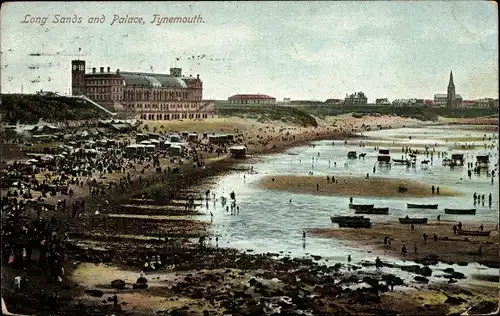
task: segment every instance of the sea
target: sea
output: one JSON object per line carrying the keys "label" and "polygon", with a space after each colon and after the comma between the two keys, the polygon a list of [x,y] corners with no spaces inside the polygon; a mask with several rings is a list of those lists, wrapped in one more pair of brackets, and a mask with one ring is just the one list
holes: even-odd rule
{"label": "sea", "polygon": [[[273,175],[308,175],[310,171],[316,176],[347,176],[364,177],[368,172],[371,177],[402,179],[417,180],[429,186],[446,186],[465,194],[461,196],[426,198],[408,198],[395,196],[388,198],[361,197],[355,199],[355,203],[367,203],[390,208],[390,215],[385,216],[377,215],[371,216],[372,222],[397,221],[398,216],[427,217],[432,221],[440,214],[443,220],[494,224],[498,223],[498,200],[499,196],[498,169],[498,132],[485,131],[479,126],[431,126],[415,128],[403,128],[363,132],[356,138],[341,140],[324,140],[314,142],[310,145],[292,148],[282,153],[248,159],[242,163],[242,167],[254,169],[253,173],[243,170],[218,177],[211,192],[216,194],[217,200],[202,206],[205,215],[200,218],[212,222],[211,228],[213,235],[218,237],[218,245],[258,253],[279,253],[283,256],[306,258],[321,256],[320,264],[333,264],[346,261],[346,256],[351,255],[353,262],[372,261],[378,255],[383,261],[399,264],[409,264],[387,255],[349,246],[344,242],[331,238],[307,236],[305,244],[301,234],[304,230],[318,228],[332,228],[335,224],[331,223],[330,215],[353,215],[348,206],[349,196],[322,196],[272,191],[257,188],[255,184],[263,177]],[[403,145],[420,150],[415,168],[408,168],[404,165],[391,164],[391,168],[377,165],[378,149],[390,148],[392,158],[401,159]],[[464,153],[466,159],[465,166],[451,168],[442,164],[442,159],[434,153],[432,163],[427,167],[421,166],[420,161],[431,158],[424,153],[423,146],[428,146],[430,152],[446,152],[449,159],[452,153]],[[493,183],[484,170],[479,176],[473,173],[470,180],[467,175],[467,162],[475,162],[475,156],[491,154],[489,170],[497,169]],[[478,264],[470,264],[466,267],[451,266],[457,271],[469,274],[498,275],[498,269],[491,269]],[[220,201],[222,196],[230,200],[229,196],[234,190],[240,211],[238,215],[230,215]],[[477,215],[449,215],[444,213],[444,208],[477,208]],[[439,204],[439,210],[424,210],[412,209],[410,214],[405,203]],[[473,192],[486,195],[485,206],[473,204]],[[364,152],[367,156],[363,159],[347,159],[348,151]],[[391,272],[410,281],[411,276],[404,272],[395,269]],[[492,206],[488,207],[488,196],[492,193]],[[450,265],[439,264],[436,268],[446,268]],[[376,165],[376,174],[371,173]]]}

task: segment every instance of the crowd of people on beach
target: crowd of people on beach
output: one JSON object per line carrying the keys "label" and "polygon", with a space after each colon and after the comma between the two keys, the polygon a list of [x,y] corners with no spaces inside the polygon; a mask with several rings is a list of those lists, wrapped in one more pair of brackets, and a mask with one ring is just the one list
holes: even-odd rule
{"label": "crowd of people on beach", "polygon": [[[147,181],[145,175],[147,171],[166,174],[179,172],[177,166],[186,161],[192,161],[194,168],[204,168],[206,156],[228,153],[227,143],[214,144],[203,141],[191,142],[187,151],[181,156],[169,157],[168,152],[159,150],[146,155],[128,156],[124,149],[131,143],[130,139],[101,146],[98,142],[72,142],[73,146],[63,145],[49,150],[43,149],[44,153],[33,155],[31,159],[20,159],[4,164],[0,171],[2,179],[2,265],[6,265],[13,270],[12,288],[15,292],[28,293],[30,276],[38,273],[44,277],[47,282],[63,283],[66,252],[68,246],[71,223],[84,217],[100,216],[104,209],[88,209],[84,198],[87,194],[92,198],[102,197],[106,199],[113,189],[123,192],[137,184]],[[49,295],[45,292],[39,292],[41,303],[51,307],[56,306],[59,294],[55,292]],[[154,270],[163,266],[161,259],[157,256],[145,259],[145,270]],[[231,204],[231,211],[239,212],[239,206]]]}

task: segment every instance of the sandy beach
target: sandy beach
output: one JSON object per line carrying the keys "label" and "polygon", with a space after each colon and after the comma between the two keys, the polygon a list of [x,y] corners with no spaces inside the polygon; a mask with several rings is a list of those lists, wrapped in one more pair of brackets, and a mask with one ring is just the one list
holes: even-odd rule
{"label": "sandy beach", "polygon": [[[230,307],[227,302],[240,302],[241,295],[249,295],[247,300],[255,302],[285,295],[293,298],[293,302],[303,310],[312,309],[323,315],[373,315],[372,311],[356,293],[335,288],[325,292],[318,287],[326,288],[335,282],[324,274],[324,269],[307,261],[283,259],[276,260],[269,256],[242,254],[230,249],[214,248],[214,240],[208,241],[212,246],[205,249],[186,241],[186,238],[197,238],[207,232],[208,223],[184,218],[197,212],[185,212],[173,204],[168,207],[146,207],[131,204],[131,199],[137,199],[152,186],[155,192],[164,188],[180,196],[173,200],[184,201],[188,190],[193,190],[202,196],[207,187],[200,184],[203,179],[229,171],[238,161],[212,155],[207,158],[207,169],[189,170],[189,164],[182,166],[179,175],[165,179],[151,170],[141,173],[142,166],[129,171],[134,178],[142,175],[144,181],[125,191],[111,190],[100,198],[89,198],[87,188],[76,189],[74,198],[65,197],[70,204],[76,199],[86,198],[89,208],[98,207],[108,200],[111,208],[102,214],[110,217],[92,217],[70,223],[71,237],[82,243],[72,247],[65,269],[68,277],[62,284],[47,283],[44,277],[32,272],[29,277],[34,284],[41,284],[49,291],[60,291],[64,296],[65,305],[73,306],[80,297],[92,308],[121,315],[134,311],[134,315],[150,315],[162,309],[188,309],[200,315],[203,309],[215,313],[219,310],[262,313],[247,304]],[[399,127],[423,124],[417,120],[387,116],[356,118],[347,115],[318,121],[320,127],[302,127],[274,122],[265,123],[237,118],[222,118],[210,119],[205,122],[153,122],[148,125],[150,129],[156,126],[159,130],[231,133],[240,134],[249,150],[249,154],[269,154],[321,139],[347,139],[353,132],[366,130],[367,126]],[[308,230],[311,235],[345,240],[356,246],[397,255],[402,244],[407,242],[409,251],[413,253],[413,243],[417,244],[421,256],[437,253],[445,260],[455,260],[452,251],[473,251],[482,244],[484,260],[494,258],[495,244],[490,243],[496,237],[472,237],[464,249],[465,242],[453,241],[437,241],[453,250],[442,255],[442,248],[423,245],[422,231],[435,232],[444,237],[450,235],[450,223],[437,227],[431,224],[426,227],[417,226],[417,233],[409,234],[408,227],[397,224],[375,224],[371,230]],[[390,196],[397,194],[400,181],[380,178],[370,175],[370,179],[337,178],[338,184],[327,183],[324,177],[306,176],[295,178],[275,177],[275,183],[268,177],[257,185],[276,190],[294,190],[308,194],[359,196]],[[146,291],[132,290],[132,284],[149,256],[160,254],[163,265],[175,266],[175,270],[161,271],[162,277],[147,273],[152,287]],[[400,294],[392,292],[380,295],[380,314],[417,310],[420,303],[418,297],[407,299],[403,305],[391,304]],[[121,278],[127,282],[127,291],[119,291],[120,309],[112,310],[110,304],[101,302],[116,291],[108,282]],[[433,197],[430,189],[420,183],[405,181],[408,197]],[[304,301],[294,288],[307,288],[320,299]],[[97,299],[83,293],[87,288],[105,292],[103,299]],[[439,310],[448,311],[450,306],[439,302],[438,309],[426,309],[428,316]],[[383,238],[390,233],[393,239],[391,249],[383,248]],[[2,269],[2,278],[10,281],[15,272],[9,269]],[[442,185],[440,195],[450,196],[458,194]],[[9,310],[13,308],[16,296],[8,293]],[[462,254],[460,259],[468,262],[482,260]],[[259,275],[259,282],[267,284],[260,289],[251,285]],[[115,177],[101,178],[95,175],[104,184],[115,181]],[[371,289],[363,289],[361,295],[372,296]],[[59,219],[64,222],[69,214],[58,213]],[[48,203],[55,203],[61,196],[48,198]],[[407,255],[406,260],[416,260],[419,256]],[[106,273],[106,278],[96,277],[96,273]],[[20,312],[38,308],[30,305]],[[273,286],[276,278],[283,282]],[[94,268],[104,263],[106,268]],[[318,181],[320,185],[318,192],[315,185]],[[291,183],[303,185],[290,187]],[[225,291],[228,287],[235,293]]]}
{"label": "sandy beach", "polygon": [[[492,230],[491,236],[475,236],[455,235],[452,228],[455,223],[445,222],[438,223],[432,221],[426,225],[415,224],[415,231],[412,231],[410,225],[402,224],[398,222],[380,223],[374,223],[372,228],[353,229],[349,228],[308,229],[309,234],[320,237],[341,239],[353,246],[388,255],[404,260],[412,261],[422,259],[432,255],[443,261],[452,263],[461,262],[494,262],[498,263],[498,235],[494,224],[484,224],[484,231]],[[479,224],[464,224],[464,229],[471,230],[479,230]],[[391,240],[391,245],[384,245],[384,239],[387,235]],[[403,255],[401,250],[405,244],[408,251],[408,255]],[[482,256],[471,254],[477,252],[482,246]],[[425,243],[423,233],[428,234],[428,239]],[[432,240],[435,233],[438,237],[438,241]],[[417,246],[417,253],[413,253],[415,245]]]}
{"label": "sandy beach", "polygon": [[[440,194],[433,194],[429,186],[416,181],[392,179],[388,178],[371,177],[367,179],[360,177],[335,177],[335,183],[326,180],[326,176],[305,176],[285,175],[283,176],[267,176],[261,179],[255,186],[263,189],[315,195],[331,195],[342,196],[365,197],[386,197],[390,198],[413,197],[423,197],[436,198],[442,196],[454,196],[462,194],[444,186],[440,187]],[[407,192],[399,193],[399,186],[403,186],[408,189]]]}

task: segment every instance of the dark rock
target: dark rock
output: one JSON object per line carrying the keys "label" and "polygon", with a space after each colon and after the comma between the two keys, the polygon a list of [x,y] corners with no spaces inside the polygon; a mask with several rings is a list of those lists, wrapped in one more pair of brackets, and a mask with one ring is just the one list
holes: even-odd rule
{"label": "dark rock", "polygon": [[250,279],[249,282],[250,286],[254,286],[258,281],[254,278]]}
{"label": "dark rock", "polygon": [[454,271],[454,269],[452,268],[447,268],[443,270],[445,273],[452,274]]}
{"label": "dark rock", "polygon": [[321,260],[322,257],[318,255],[311,255],[312,258],[317,261],[320,260]]}
{"label": "dark rock", "polygon": [[458,297],[447,296],[447,298],[445,302],[443,303],[448,304],[455,305],[459,305],[465,302],[466,302],[466,300],[462,298]]}
{"label": "dark rock", "polygon": [[415,276],[414,279],[415,281],[427,284],[429,281],[428,279],[422,276]]}
{"label": "dark rock", "polygon": [[451,274],[451,278],[458,279],[466,279],[466,277],[463,273],[459,272],[454,272]]}
{"label": "dark rock", "polygon": [[134,283],[133,285],[133,289],[144,289],[148,288],[148,284],[146,283],[139,283],[141,284]]}
{"label": "dark rock", "polygon": [[486,266],[490,268],[500,268],[500,262],[497,260],[478,260],[478,263]]}
{"label": "dark rock", "polygon": [[431,276],[432,274],[432,270],[427,266],[425,266],[421,268],[417,265],[414,265],[410,266],[403,266],[402,265],[401,270],[413,273],[418,274],[425,276]]}
{"label": "dark rock", "polygon": [[436,265],[439,263],[438,256],[432,255],[428,256],[427,257],[414,260],[414,262],[424,265],[428,266],[429,265]]}
{"label": "dark rock", "polygon": [[136,282],[137,284],[146,283],[148,282],[146,278],[144,277],[139,277]]}
{"label": "dark rock", "polygon": [[474,314],[481,315],[490,314],[496,311],[498,307],[498,302],[490,301],[483,301],[479,303],[470,308],[469,313],[469,315],[476,315]]}
{"label": "dark rock", "polygon": [[116,289],[123,290],[125,287],[125,281],[123,280],[118,279],[116,280],[115,280],[111,282],[111,286]]}
{"label": "dark rock", "polygon": [[359,283],[359,278],[357,276],[353,275],[352,275],[347,278],[343,279],[338,283]]}
{"label": "dark rock", "polygon": [[468,266],[468,262],[467,262],[460,261],[455,263],[459,266]]}
{"label": "dark rock", "polygon": [[399,285],[404,285],[404,281],[400,278],[394,275],[390,274],[386,275],[384,275],[382,276],[382,280],[386,282],[392,282],[392,284],[396,286]]}
{"label": "dark rock", "polygon": [[378,287],[379,283],[379,281],[378,280],[371,277],[370,277],[367,276],[363,277],[362,281],[368,284],[372,287],[374,287],[372,288]]}
{"label": "dark rock", "polygon": [[427,266],[425,266],[420,269],[419,274],[420,274],[424,276],[431,276],[432,274],[432,269]]}
{"label": "dark rock", "polygon": [[84,293],[89,295],[91,296],[98,297],[102,297],[103,295],[103,291],[99,290],[92,289],[90,290],[85,290]]}

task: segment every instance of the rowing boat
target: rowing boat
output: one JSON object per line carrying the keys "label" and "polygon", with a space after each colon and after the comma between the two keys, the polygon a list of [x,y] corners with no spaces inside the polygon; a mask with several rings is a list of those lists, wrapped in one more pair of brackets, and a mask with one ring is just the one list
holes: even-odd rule
{"label": "rowing boat", "polygon": [[389,212],[389,207],[383,207],[381,208],[363,209],[357,209],[355,210],[355,214],[372,214],[387,215]]}
{"label": "rowing boat", "polygon": [[358,210],[370,210],[374,208],[374,204],[349,204],[349,208],[351,209]]}
{"label": "rowing boat", "polygon": [[445,208],[445,213],[448,214],[453,214],[470,215],[475,215],[476,213],[476,209],[453,209]]}
{"label": "rowing boat", "polygon": [[457,234],[461,235],[478,236],[488,236],[490,235],[490,231],[479,231],[463,230],[459,230],[458,229]]}
{"label": "rowing boat", "polygon": [[407,203],[407,208],[411,208],[426,209],[438,209],[438,204],[415,204]]}

